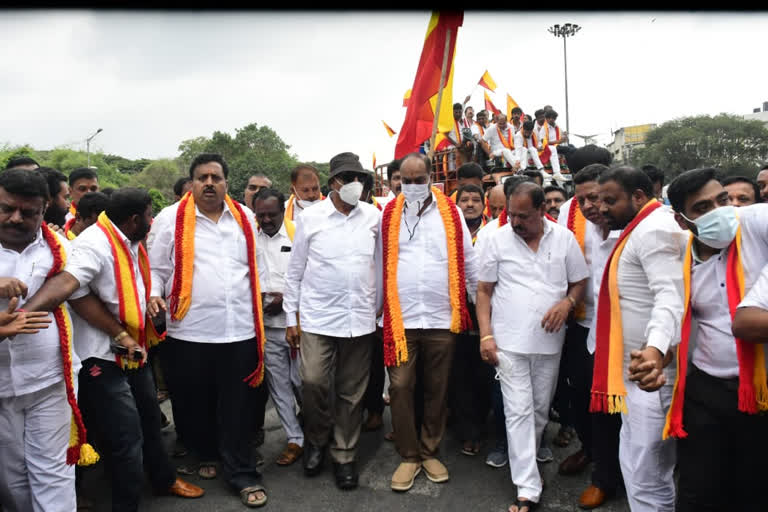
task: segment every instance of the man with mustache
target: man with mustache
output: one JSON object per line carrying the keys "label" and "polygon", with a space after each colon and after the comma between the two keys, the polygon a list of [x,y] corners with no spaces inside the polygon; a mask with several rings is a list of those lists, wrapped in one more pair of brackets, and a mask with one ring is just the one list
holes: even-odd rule
{"label": "man with mustache", "polygon": [[300,361],[297,351],[291,349],[285,338],[286,321],[282,308],[286,274],[296,228],[292,221],[284,218],[284,196],[277,189],[263,188],[253,196],[252,204],[258,226],[256,248],[261,254],[260,260],[264,263],[263,274],[264,278],[261,282],[266,339],[265,346],[265,368],[269,391],[287,438],[287,445],[276,461],[278,465],[289,465],[296,461],[303,453],[304,435],[295,411],[296,397],[300,397],[301,381],[299,374]]}
{"label": "man with mustache", "polygon": [[551,185],[544,188],[545,198],[546,212],[556,220],[558,219],[561,205],[567,200],[566,192],[558,186]]}
{"label": "man with mustache", "polygon": [[[152,201],[145,189],[123,188],[114,192],[106,209],[99,217],[97,227],[81,234],[72,242],[72,254],[64,270],[49,280],[25,306],[31,310],[50,311],[67,298],[89,300],[91,305],[76,308],[78,315],[90,325],[85,329],[79,323],[74,335],[76,352],[82,358],[83,368],[79,377],[79,400],[88,429],[96,434],[103,444],[102,449],[110,454],[112,479],[112,510],[138,510],[143,487],[144,466],[155,491],[187,498],[197,498],[204,494],[203,489],[179,479],[164,447],[160,425],[161,412],[157,403],[151,367],[147,362],[147,350],[153,342],[159,342],[148,315],[147,306],[149,268],[142,270],[142,265],[146,264],[146,254],[140,244],[149,231],[152,218]],[[129,308],[137,311],[133,317],[126,312]]]}
{"label": "man with mustache", "polygon": [[155,218],[152,230],[155,234],[149,242],[149,255],[152,268],[152,296],[149,307],[151,313],[165,310],[168,338],[164,351],[175,363],[168,368],[169,391],[184,424],[184,443],[201,461],[197,474],[206,479],[217,478],[219,460],[224,478],[246,506],[260,506],[266,503],[267,495],[260,484],[261,476],[252,457],[248,438],[254,427],[258,386],[262,383],[264,335],[259,273],[262,266],[255,249],[255,220],[251,210],[232,200],[227,193],[229,169],[221,154],[203,153],[194,159],[188,172],[193,183],[191,194],[165,209]]}
{"label": "man with mustache", "polygon": [[554,392],[564,336],[564,325],[570,313],[583,298],[589,273],[584,258],[574,237],[567,229],[544,219],[544,191],[536,184],[524,182],[512,188],[508,196],[507,210],[509,222],[491,234],[482,248],[477,300],[477,315],[480,333],[480,351],[482,359],[497,367],[504,402],[511,474],[519,495],[509,512],[530,512],[539,504],[543,483],[536,464],[536,455],[548,417],[550,401]]}

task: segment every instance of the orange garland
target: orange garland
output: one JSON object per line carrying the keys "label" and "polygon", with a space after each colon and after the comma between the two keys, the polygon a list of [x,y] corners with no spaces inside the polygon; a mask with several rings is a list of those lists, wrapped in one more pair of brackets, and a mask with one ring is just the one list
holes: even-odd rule
{"label": "orange garland", "polygon": [[[72,322],[66,306],[63,302],[53,312],[59,337],[66,394],[71,411],[70,435],[66,455],[66,462],[70,465],[76,464],[84,466],[93,464],[99,460],[99,456],[91,445],[87,443],[86,430],[75,394],[73,365],[72,360]],[[66,264],[66,251],[54,233],[44,222],[41,227],[43,237],[53,255],[53,264],[46,278],[50,278],[62,271]]]}
{"label": "orange garland", "polygon": [[[180,200],[176,216],[174,257],[175,255],[175,270],[171,294],[169,298],[169,309],[172,321],[180,321],[188,312],[191,302],[194,261],[194,243],[196,219],[196,210],[193,195],[189,192]],[[257,263],[254,232],[241,206],[226,195],[225,200],[230,212],[242,230],[245,238],[251,286],[254,329],[258,345],[258,363],[256,369],[243,380],[253,387],[260,386],[264,376],[264,349],[265,335],[262,312],[262,303]]]}
{"label": "orange garland", "polygon": [[[384,358],[386,366],[397,366],[408,361],[408,350],[397,283],[397,272],[399,260],[400,231],[403,210],[405,202],[404,194],[399,194],[396,199],[388,203],[382,216],[383,270],[384,308],[383,320],[384,342]],[[471,322],[466,302],[466,287],[464,269],[463,229],[457,207],[438,189],[434,187],[432,189],[445,230],[447,246],[448,262],[449,291],[452,314],[451,314],[450,332],[458,333],[470,328]]]}
{"label": "orange garland", "polygon": [[511,150],[514,149],[514,130],[508,127],[508,135],[507,140],[504,139],[501,129],[496,125],[497,134],[504,147]]}

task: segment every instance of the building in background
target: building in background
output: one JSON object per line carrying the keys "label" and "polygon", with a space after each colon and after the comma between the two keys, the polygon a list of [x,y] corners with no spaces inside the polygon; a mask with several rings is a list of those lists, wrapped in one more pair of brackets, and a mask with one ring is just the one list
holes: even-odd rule
{"label": "building in background", "polygon": [[752,114],[747,114],[742,117],[746,120],[757,120],[762,121],[768,129],[768,101],[764,101],[762,105],[762,110],[758,107],[754,108]]}
{"label": "building in background", "polygon": [[625,127],[620,128],[613,133],[614,138],[612,142],[607,145],[607,149],[611,152],[614,163],[621,163],[626,164],[630,162],[633,151],[644,146],[646,137],[649,131],[656,127],[656,124],[644,124]]}

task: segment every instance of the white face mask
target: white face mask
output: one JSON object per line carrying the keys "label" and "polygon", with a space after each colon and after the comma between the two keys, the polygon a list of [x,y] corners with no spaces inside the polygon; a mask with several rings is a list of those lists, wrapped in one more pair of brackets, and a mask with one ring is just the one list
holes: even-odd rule
{"label": "white face mask", "polygon": [[734,206],[729,205],[716,208],[694,220],[691,220],[681,214],[681,216],[696,226],[697,233],[695,236],[704,244],[715,249],[723,249],[729,246],[735,237],[739,226],[739,222],[736,216],[736,211]]}
{"label": "white face mask", "polygon": [[353,182],[342,185],[338,192],[343,202],[351,206],[356,206],[360,199],[360,197],[364,187],[362,183],[358,181]]}
{"label": "white face mask", "polygon": [[405,198],[405,201],[409,208],[414,207],[421,207],[429,196],[430,192],[430,184],[401,184],[401,191]]}
{"label": "white face mask", "polygon": [[310,201],[301,199],[295,188],[293,188],[293,192],[295,197],[296,202],[300,208],[304,209],[309,207],[321,201],[320,199]]}

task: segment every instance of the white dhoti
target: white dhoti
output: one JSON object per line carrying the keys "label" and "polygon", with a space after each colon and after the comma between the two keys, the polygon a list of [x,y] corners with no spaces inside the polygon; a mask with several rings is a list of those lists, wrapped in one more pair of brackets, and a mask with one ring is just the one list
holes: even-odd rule
{"label": "white dhoti", "polygon": [[662,441],[662,435],[668,409],[671,402],[673,387],[670,383],[659,390],[651,393],[639,389],[635,383],[625,381],[627,392],[627,414],[622,414],[622,425],[620,433],[619,456],[622,475],[624,480],[629,504],[632,512],[673,512],[675,508],[675,484],[673,478],[673,472],[676,460],[675,443],[673,439]]}
{"label": "white dhoti", "polygon": [[66,397],[65,385],[63,381],[35,392],[14,397],[0,398],[0,502],[4,512],[71,512],[76,510],[75,467],[66,464],[66,453],[70,435],[71,410]]}
{"label": "white dhoti", "polygon": [[498,350],[499,363],[497,373],[500,382],[503,398],[507,435],[510,470],[512,480],[518,489],[518,496],[538,502],[542,491],[542,480],[537,466],[536,453],[548,420],[550,405],[556,388],[560,359],[560,355],[522,354]]}
{"label": "white dhoti", "polygon": [[270,395],[274,403],[282,425],[286,432],[287,442],[303,446],[304,440],[304,435],[296,414],[296,397],[301,397],[301,380],[299,372],[300,358],[290,359],[290,347],[285,339],[285,329],[266,327],[265,360],[265,369]]}

